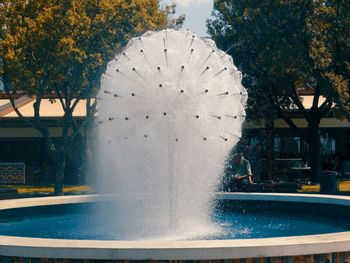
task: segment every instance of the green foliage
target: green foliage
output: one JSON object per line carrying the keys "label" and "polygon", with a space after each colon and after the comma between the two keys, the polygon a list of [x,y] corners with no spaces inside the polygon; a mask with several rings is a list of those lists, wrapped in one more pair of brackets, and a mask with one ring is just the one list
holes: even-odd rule
{"label": "green foliage", "polygon": [[315,68],[320,71],[322,75],[333,90],[332,91],[336,94],[335,99],[343,113],[349,118],[348,114],[350,110],[349,92],[350,84],[350,1],[345,1],[333,0],[321,5],[318,0],[314,3],[313,16],[313,20],[309,20],[309,24],[308,24],[313,36],[312,43],[310,50],[310,54],[315,64]]}
{"label": "green foliage", "polygon": [[[8,95],[14,109],[23,120],[41,133],[44,140],[46,149],[55,174],[55,194],[63,194],[63,182],[66,160],[72,156],[72,142],[93,117],[95,112],[96,101],[91,105],[90,100],[100,85],[101,76],[105,71],[107,65],[128,41],[133,37],[141,34],[148,30],[158,30],[170,25],[178,28],[183,22],[183,18],[168,17],[176,6],[160,8],[157,0],[0,0],[0,72]],[[48,127],[40,116],[40,108],[42,97],[53,92],[56,94],[64,111],[64,115],[60,121],[62,128],[61,140],[56,142],[52,140]],[[34,106],[34,119],[24,117],[17,108],[14,101],[13,92],[23,92],[35,98]],[[86,97],[87,118],[82,122],[77,123],[73,116],[73,112],[79,101]]]}
{"label": "green foliage", "polygon": [[[208,22],[208,28],[211,35],[221,48],[229,49],[235,63],[244,73],[244,84],[248,89],[250,96],[249,105],[253,112],[259,110],[263,116],[271,116],[271,104],[267,105],[266,101],[273,101],[284,109],[288,109],[293,104],[303,111],[298,92],[302,89],[312,89],[317,94],[321,94],[329,98],[329,103],[333,100],[338,101],[338,97],[344,102],[348,101],[349,95],[349,57],[350,3],[346,0],[315,0],[269,0],[265,1],[251,0],[216,0],[214,4],[213,16]],[[315,110],[318,103],[318,96],[315,96]]]}
{"label": "green foliage", "polygon": [[175,16],[176,12],[176,5],[174,2],[173,4],[167,5],[164,8],[164,12],[166,13],[167,19],[167,28],[170,28],[178,30],[179,29],[182,27],[185,20],[185,15],[181,15],[177,17]]}
{"label": "green foliage", "polygon": [[96,89],[99,84],[99,80],[107,64],[121,47],[132,37],[140,34],[147,30],[156,30],[165,27],[167,22],[166,12],[159,9],[158,0],[134,0],[130,1],[112,0],[44,0],[11,0],[0,3],[1,24],[2,28],[0,35],[0,55],[4,64],[2,70],[10,81],[14,90],[27,91],[32,94],[37,94],[39,89],[44,89],[44,93],[55,91],[74,94],[86,89],[90,89],[92,84]]}

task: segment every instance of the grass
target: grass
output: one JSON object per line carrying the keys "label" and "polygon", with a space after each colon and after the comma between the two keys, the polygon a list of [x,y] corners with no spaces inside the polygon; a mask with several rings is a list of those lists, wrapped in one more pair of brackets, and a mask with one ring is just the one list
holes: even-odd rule
{"label": "grass", "polygon": [[338,182],[338,188],[340,192],[350,192],[350,180],[342,180]]}
{"label": "grass", "polygon": [[[42,186],[34,185],[1,185],[0,183],[0,188],[13,188],[17,190],[18,194],[22,195],[29,194],[43,194],[48,195],[53,193],[54,189],[53,185],[46,185]],[[90,193],[94,190],[89,186],[85,185],[81,185],[77,186],[68,185],[64,187],[64,193],[69,194]],[[299,191],[299,192],[310,193],[316,193],[320,192],[320,185],[303,185]],[[350,180],[341,180],[338,185],[338,192],[350,192]]]}
{"label": "grass", "polygon": [[[342,192],[349,193],[350,191],[350,180],[344,180],[344,179],[338,181],[337,190],[338,192]],[[320,186],[318,185],[302,185],[302,186],[299,192],[320,192]]]}
{"label": "grass", "polygon": [[300,190],[297,192],[308,193],[306,192],[315,193],[319,193],[320,191],[320,186],[318,185],[302,185]]}
{"label": "grass", "polygon": [[[54,191],[54,186],[50,185],[41,186],[33,185],[0,185],[0,188],[13,188],[17,190],[18,194],[52,194]],[[88,193],[92,191],[91,187],[86,185],[81,185],[79,186],[64,186],[64,193],[70,194],[79,193]]]}

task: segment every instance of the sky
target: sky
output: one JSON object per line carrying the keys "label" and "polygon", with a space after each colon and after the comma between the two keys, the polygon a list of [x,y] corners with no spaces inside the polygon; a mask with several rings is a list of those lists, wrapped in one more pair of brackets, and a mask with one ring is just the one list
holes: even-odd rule
{"label": "sky", "polygon": [[206,19],[210,17],[212,10],[213,0],[162,0],[160,4],[165,4],[176,3],[177,5],[176,9],[177,15],[185,14],[186,18],[185,22],[182,29],[189,29],[195,33],[200,36],[207,36],[206,30]]}

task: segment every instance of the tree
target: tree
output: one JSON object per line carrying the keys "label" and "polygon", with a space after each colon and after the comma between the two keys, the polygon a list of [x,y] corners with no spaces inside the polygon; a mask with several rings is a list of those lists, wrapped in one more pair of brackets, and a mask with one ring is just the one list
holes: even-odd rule
{"label": "tree", "polygon": [[[63,184],[66,159],[71,149],[72,141],[93,118],[96,108],[96,102],[91,98],[99,88],[101,75],[105,72],[107,64],[126,43],[132,37],[140,34],[148,30],[157,30],[166,27],[167,23],[168,10],[161,10],[157,0],[34,0],[0,0],[0,56],[2,60],[0,70],[5,88],[14,109],[20,118],[32,127],[40,132],[44,140],[46,149],[49,154],[55,173],[55,194],[63,195]],[[62,135],[60,141],[54,141],[47,127],[40,114],[40,105],[44,96],[53,93],[57,96],[64,113],[60,121],[62,128]],[[34,118],[27,118],[22,115],[15,103],[15,97],[18,92],[24,93],[35,98],[34,109]],[[82,99],[86,99],[87,117],[83,122],[77,122],[73,117],[73,113],[77,105]],[[176,19],[171,22],[176,25]]]}
{"label": "tree", "polygon": [[177,4],[173,3],[169,5],[166,5],[164,8],[167,18],[167,28],[171,28],[177,30],[181,29],[185,20],[185,15],[181,15],[177,17],[175,16],[176,12],[176,5]]}
{"label": "tree", "polygon": [[[260,115],[264,117],[273,116],[273,113],[285,120],[287,124],[299,134],[301,138],[309,144],[312,175],[317,178],[321,169],[321,148],[319,130],[320,121],[331,109],[334,102],[340,102],[347,103],[349,91],[349,27],[349,3],[345,0],[314,1],[308,0],[269,0],[265,1],[249,0],[219,0],[214,2],[214,9],[213,16],[208,22],[208,31],[221,48],[228,49],[233,58],[235,63],[242,71],[244,75],[243,81],[249,92],[248,110],[254,111],[260,111]],[[304,117],[308,124],[306,134],[298,128],[288,114],[291,108],[295,108]],[[311,89],[314,95],[311,110],[304,109],[299,92],[304,89]],[[321,95],[327,99],[323,102],[319,102]],[[344,104],[343,113],[345,113],[348,104]]]}
{"label": "tree", "polygon": [[324,81],[338,106],[341,114],[350,121],[350,96],[349,98],[350,87],[350,5],[349,1],[334,0],[323,3],[320,0],[318,5],[314,7],[312,15],[314,19],[309,21],[310,30],[313,36],[310,54],[314,62],[316,68],[320,73]]}

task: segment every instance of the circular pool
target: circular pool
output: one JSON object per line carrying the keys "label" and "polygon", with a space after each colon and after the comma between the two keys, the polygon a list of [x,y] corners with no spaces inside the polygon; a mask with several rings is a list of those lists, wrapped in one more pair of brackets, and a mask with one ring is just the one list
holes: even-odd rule
{"label": "circular pool", "polygon": [[98,208],[97,204],[108,201],[109,197],[95,195],[37,198],[0,201],[0,255],[33,258],[103,259],[143,260],[148,259],[168,260],[221,259],[288,256],[350,251],[350,232],[349,212],[345,208],[350,205],[350,198],[343,196],[259,193],[222,193],[218,195],[218,204],[212,216],[219,228],[219,232],[196,239],[182,240],[164,240],[160,239],[146,240],[126,240],[103,225],[96,225],[93,214]]}

